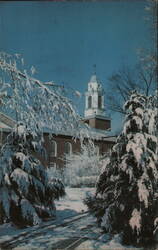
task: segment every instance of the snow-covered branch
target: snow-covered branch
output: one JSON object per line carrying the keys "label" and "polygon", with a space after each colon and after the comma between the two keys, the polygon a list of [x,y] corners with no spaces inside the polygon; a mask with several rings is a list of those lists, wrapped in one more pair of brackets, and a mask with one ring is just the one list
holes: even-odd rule
{"label": "snow-covered branch", "polygon": [[29,127],[36,129],[41,130],[45,128],[49,128],[52,132],[56,133],[62,130],[72,130],[77,131],[79,124],[78,122],[80,117],[77,114],[70,100],[66,97],[62,95],[62,91],[55,88],[55,85],[50,88],[42,82],[34,78],[29,76],[26,71],[22,72],[23,71],[18,70],[16,62],[11,60],[11,57],[7,57],[2,53],[0,57],[0,67],[7,82],[3,81],[3,86],[7,93],[7,97],[4,104],[2,108],[13,114],[12,115],[19,121],[23,121]]}

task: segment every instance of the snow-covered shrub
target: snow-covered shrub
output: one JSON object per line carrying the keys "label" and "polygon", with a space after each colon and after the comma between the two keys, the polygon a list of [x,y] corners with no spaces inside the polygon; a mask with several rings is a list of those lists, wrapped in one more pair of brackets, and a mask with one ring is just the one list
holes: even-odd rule
{"label": "snow-covered shrub", "polygon": [[85,201],[92,213],[94,213],[98,220],[99,225],[107,232],[115,234],[120,232],[124,243],[129,244],[141,245],[150,242],[154,239],[154,234],[158,229],[157,225],[158,217],[158,154],[157,123],[158,114],[157,103],[157,96],[149,97],[133,92],[128,102],[126,102],[124,107],[127,112],[123,130],[112,149],[109,157],[105,162],[102,172],[97,183],[96,192],[95,197],[87,197]]}
{"label": "snow-covered shrub", "polygon": [[64,173],[64,181],[65,185],[76,187],[85,186],[95,186],[96,181],[100,173],[101,167],[100,165],[101,157],[98,152],[98,148],[94,146],[94,144],[90,141],[85,144],[81,144],[81,152],[77,153],[73,153],[69,155],[66,155],[66,167]]}
{"label": "snow-covered shrub", "polygon": [[49,178],[51,179],[56,178],[62,180],[63,183],[64,179],[64,169],[59,167],[60,166],[55,166],[47,168],[47,173]]}
{"label": "snow-covered shrub", "polygon": [[55,207],[54,200],[57,199],[65,194],[64,187],[60,180],[54,179],[48,179],[47,173],[45,168],[41,164],[39,160],[35,156],[35,152],[40,152],[41,147],[41,143],[40,138],[37,134],[32,133],[25,125],[19,123],[8,136],[6,144],[4,144],[1,151],[0,162],[0,223],[10,222],[11,221],[15,224],[19,226],[34,225],[40,223],[44,217],[52,217],[55,213]]}

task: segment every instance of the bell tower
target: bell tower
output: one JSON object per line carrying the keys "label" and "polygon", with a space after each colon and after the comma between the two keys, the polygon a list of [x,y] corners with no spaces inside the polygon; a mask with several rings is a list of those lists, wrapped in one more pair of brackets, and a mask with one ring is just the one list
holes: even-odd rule
{"label": "bell tower", "polygon": [[111,128],[111,119],[106,116],[104,101],[104,95],[105,93],[101,83],[99,79],[97,78],[96,71],[95,71],[93,75],[92,75],[88,84],[88,89],[85,94],[85,105],[84,120],[90,127],[103,130],[106,130]]}

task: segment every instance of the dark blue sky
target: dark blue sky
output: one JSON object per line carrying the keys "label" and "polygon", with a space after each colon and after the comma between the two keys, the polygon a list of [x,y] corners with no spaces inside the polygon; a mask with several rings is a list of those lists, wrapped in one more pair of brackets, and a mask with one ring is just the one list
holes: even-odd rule
{"label": "dark blue sky", "polygon": [[[35,77],[46,82],[52,80],[58,83],[62,83],[80,91],[83,93],[87,86],[88,81],[93,71],[93,64],[97,64],[97,75],[103,83],[105,90],[109,88],[107,79],[113,72],[118,70],[124,64],[131,66],[137,64],[137,49],[142,48],[149,47],[150,39],[149,28],[145,20],[146,13],[144,9],[146,2],[144,1],[133,0],[107,1],[89,2],[72,2],[28,1],[0,2],[0,49],[9,53],[21,53],[25,60],[26,67],[34,65],[38,72]],[[117,129],[119,123],[116,124],[114,115],[113,129]],[[84,107],[81,102],[80,109],[81,114]]]}

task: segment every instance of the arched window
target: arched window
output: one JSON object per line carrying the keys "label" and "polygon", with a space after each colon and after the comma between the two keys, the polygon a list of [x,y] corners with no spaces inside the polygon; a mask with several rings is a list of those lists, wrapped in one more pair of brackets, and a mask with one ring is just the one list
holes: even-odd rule
{"label": "arched window", "polygon": [[43,147],[40,152],[40,153],[42,157],[42,158],[46,160],[47,158],[47,153],[45,148]]}
{"label": "arched window", "polygon": [[97,155],[100,155],[100,150],[99,146],[96,146],[96,151]]}
{"label": "arched window", "polygon": [[88,96],[88,108],[91,108],[92,106],[92,96]]}
{"label": "arched window", "polygon": [[64,152],[65,150],[65,154],[70,155],[72,152],[72,146],[70,142],[66,142],[64,146],[65,148]]}
{"label": "arched window", "polygon": [[98,108],[102,108],[102,96],[98,96]]}
{"label": "arched window", "polygon": [[57,155],[57,145],[56,141],[52,140],[51,143],[51,155],[52,157],[56,157]]}
{"label": "arched window", "polygon": [[0,147],[2,145],[3,137],[2,127],[1,129],[0,127]]}

